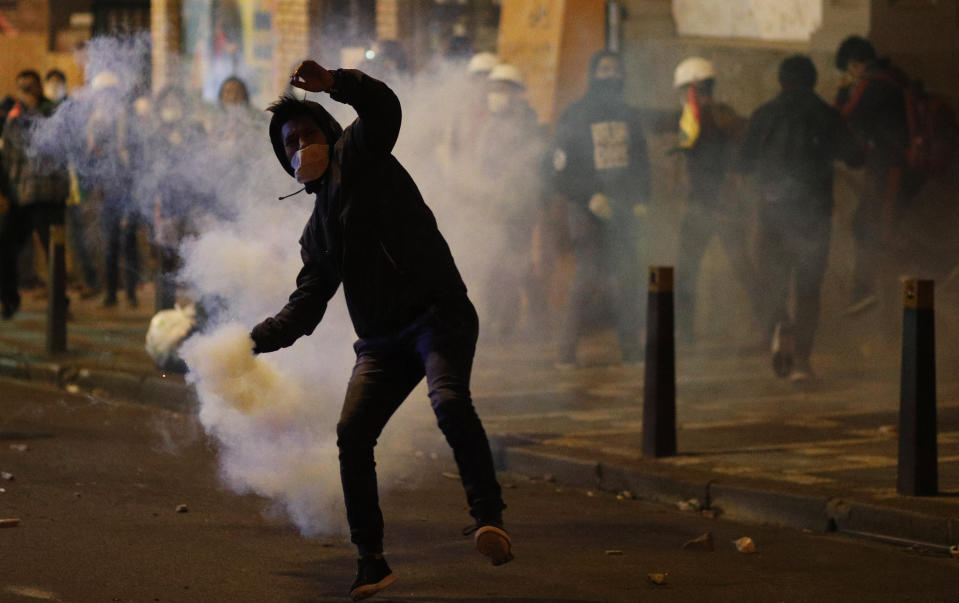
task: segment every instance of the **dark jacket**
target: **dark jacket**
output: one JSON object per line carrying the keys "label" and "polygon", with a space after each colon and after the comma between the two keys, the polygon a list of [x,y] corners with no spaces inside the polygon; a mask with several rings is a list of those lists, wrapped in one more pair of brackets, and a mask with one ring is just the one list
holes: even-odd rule
{"label": "dark jacket", "polygon": [[1,192],[17,205],[25,206],[37,203],[46,204],[62,204],[69,194],[69,178],[65,161],[61,158],[38,152],[33,146],[33,136],[35,129],[52,114],[53,104],[44,99],[38,107],[31,109],[19,102],[10,113],[4,127],[0,149],[0,164],[5,173],[0,182]]}
{"label": "dark jacket", "polygon": [[614,214],[630,216],[634,205],[648,203],[650,194],[649,167],[646,144],[639,112],[625,103],[620,95],[602,93],[593,82],[588,92],[565,111],[557,124],[554,160],[556,192],[565,196],[574,207],[586,208],[593,193],[603,193],[614,202]]}
{"label": "dark jacket", "polygon": [[854,84],[840,89],[837,98],[836,105],[856,136],[867,147],[869,165],[881,171],[904,164],[909,140],[909,131],[907,122],[904,89],[908,84],[908,78],[886,60],[872,62],[863,78]]}
{"label": "dark jacket", "polygon": [[737,170],[744,172],[756,172],[762,200],[765,206],[776,206],[796,212],[797,217],[821,217],[830,215],[833,205],[833,189],[834,161],[841,160],[853,166],[861,165],[862,153],[838,111],[819,98],[812,89],[785,89],[776,98],[757,109],[750,119],[737,161]]}
{"label": "dark jacket", "polygon": [[714,207],[721,196],[728,168],[745,129],[745,120],[741,117],[729,106],[723,103],[713,102],[703,108],[700,126],[701,130],[695,145],[691,148],[682,150],[685,156],[690,187],[689,200],[707,207]]}
{"label": "dark jacket", "polygon": [[[359,117],[336,139],[341,128],[318,103],[307,103],[330,143],[330,164],[323,177],[307,186],[307,191],[316,194],[315,207],[300,239],[303,267],[297,277],[297,286],[283,310],[256,326],[252,333],[257,352],[267,352],[291,345],[299,336],[311,334],[324,315],[329,300],[342,282],[349,312],[357,335],[362,338],[387,335],[402,329],[434,304],[465,296],[466,288],[433,216],[409,174],[391,154],[400,129],[401,111],[398,99],[387,85],[356,70],[334,70],[334,87],[330,98],[352,105]],[[276,124],[271,124],[271,138],[280,163],[292,174]]]}

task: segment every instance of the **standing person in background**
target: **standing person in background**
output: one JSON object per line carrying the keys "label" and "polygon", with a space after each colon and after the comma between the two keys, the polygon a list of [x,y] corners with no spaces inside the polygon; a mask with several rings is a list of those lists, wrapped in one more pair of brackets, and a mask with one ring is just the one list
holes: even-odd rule
{"label": "standing person in background", "polygon": [[51,158],[31,155],[31,137],[34,128],[53,113],[53,104],[44,97],[40,75],[34,71],[24,71],[17,75],[17,102],[9,113],[3,130],[0,163],[4,171],[0,193],[0,202],[5,208],[0,235],[0,316],[7,320],[16,313],[20,305],[18,262],[20,251],[35,231],[44,249],[49,249],[49,232],[51,225],[63,225],[65,201],[69,192],[69,180],[66,167]]}
{"label": "standing person in background", "polygon": [[[65,223],[71,251],[74,259],[74,265],[80,272],[79,294],[81,299],[88,299],[98,294],[98,277],[89,248],[87,240],[87,229],[83,210],[87,197],[87,192],[81,181],[76,165],[77,158],[75,144],[70,144],[68,154],[69,194],[66,201],[65,214]],[[56,107],[65,102],[68,96],[66,75],[61,71],[54,68],[45,74],[44,93]]]}
{"label": "standing person in background", "polygon": [[197,153],[205,142],[205,131],[201,122],[194,117],[188,93],[184,89],[170,85],[161,90],[156,99],[159,120],[150,149],[152,168],[155,181],[143,188],[154,196],[154,241],[158,258],[158,271],[156,281],[156,311],[174,307],[177,293],[176,278],[181,263],[179,249],[183,239],[196,224],[196,220],[212,203],[212,191],[208,191],[200,168],[195,163]]}
{"label": "standing person in background", "polygon": [[497,56],[488,52],[474,54],[467,66],[463,86],[463,96],[455,98],[455,103],[448,107],[446,123],[442,125],[436,150],[437,158],[443,170],[443,174],[449,186],[458,188],[469,183],[460,181],[470,178],[468,167],[475,160],[479,133],[483,128],[489,114],[487,93],[489,86],[489,74],[499,64]]}
{"label": "standing person in background", "polygon": [[567,199],[569,222],[576,264],[573,286],[569,296],[567,317],[561,337],[558,366],[566,369],[575,366],[577,342],[587,321],[591,298],[600,290],[611,298],[623,361],[630,364],[642,361],[640,334],[643,329],[642,272],[645,262],[639,259],[641,230],[647,214],[650,191],[649,166],[645,139],[638,112],[623,101],[624,69],[620,55],[610,51],[599,51],[591,59],[588,92],[567,109],[557,124],[553,159],[555,191]]}
{"label": "standing person in background", "polygon": [[906,152],[909,142],[904,89],[908,82],[906,76],[888,61],[879,59],[871,42],[859,36],[850,36],[841,43],[836,54],[836,66],[844,75],[842,85],[837,93],[836,106],[866,150],[865,167],[866,185],[853,219],[855,250],[852,302],[846,314],[856,314],[872,308],[877,303],[876,288],[881,266],[886,259],[883,248],[893,251],[897,240],[897,215],[910,194],[906,173]]}
{"label": "standing person in background", "polygon": [[533,274],[532,253],[533,232],[539,220],[542,206],[541,159],[544,152],[543,136],[536,114],[524,96],[526,88],[522,73],[513,65],[499,64],[489,73],[487,98],[489,115],[477,137],[478,181],[483,183],[484,208],[488,215],[492,215],[500,230],[492,236],[501,244],[486,251],[496,259],[487,277],[485,289],[490,328],[495,336],[504,337],[515,332],[520,323],[523,296],[526,301],[527,328],[534,332],[542,330],[546,311],[543,288]]}
{"label": "standing person in background", "polygon": [[679,122],[680,140],[678,148],[685,159],[689,188],[686,211],[680,228],[676,291],[676,327],[678,340],[685,343],[693,343],[696,306],[696,287],[703,256],[712,237],[718,235],[734,272],[745,289],[753,308],[757,305],[761,296],[753,265],[748,253],[744,211],[741,201],[728,192],[727,172],[745,128],[746,121],[729,106],[714,99],[716,72],[712,63],[700,57],[684,59],[675,70],[673,83],[683,107]]}
{"label": "standing person in background", "polygon": [[100,217],[105,253],[105,281],[106,291],[103,307],[116,307],[119,284],[119,267],[121,248],[124,256],[124,284],[128,305],[132,308],[138,306],[137,289],[139,281],[139,252],[137,244],[137,235],[141,221],[141,215],[133,196],[136,169],[140,164],[137,155],[142,146],[139,140],[142,131],[130,121],[131,111],[118,77],[112,71],[102,71],[92,79],[91,88],[93,110],[87,123],[84,167],[87,173],[81,175],[89,185],[91,194],[101,201]]}
{"label": "standing person in background", "polygon": [[[751,118],[736,166],[740,171],[757,173],[760,198],[760,235],[759,252],[761,281],[766,291],[762,315],[768,334],[777,324],[779,333],[793,331],[794,357],[773,358],[774,368],[794,381],[806,381],[814,376],[810,360],[820,309],[820,292],[829,253],[833,199],[834,161],[841,160],[854,167],[862,162],[862,154],[839,113],[816,95],[814,89],[817,78],[815,66],[807,56],[795,55],[782,61],[779,70],[780,95],[758,108]],[[786,308],[789,290],[794,281],[795,313],[791,321]],[[788,347],[773,352],[789,356]]]}

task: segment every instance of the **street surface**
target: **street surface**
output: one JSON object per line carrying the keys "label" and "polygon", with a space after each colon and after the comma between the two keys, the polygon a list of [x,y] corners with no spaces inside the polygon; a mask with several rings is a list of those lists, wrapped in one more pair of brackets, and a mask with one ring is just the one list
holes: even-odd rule
{"label": "street surface", "polygon": [[[193,418],[159,409],[0,379],[0,470],[14,475],[12,481],[0,480],[0,519],[20,518],[20,526],[0,531],[0,602],[52,601],[299,602],[344,600],[354,572],[354,552],[342,537],[303,539],[285,520],[269,512],[269,502],[254,496],[237,496],[218,485],[213,442],[205,438]],[[498,569],[487,564],[459,532],[469,521],[460,484],[442,473],[452,470],[444,459],[417,458],[409,451],[410,484],[385,494],[383,505],[387,521],[387,555],[399,580],[376,601],[817,601],[956,601],[959,597],[959,559],[928,556],[915,551],[841,537],[711,519],[659,505],[504,474],[508,526],[514,538],[516,561]],[[683,551],[682,544],[710,530],[715,536],[715,552]],[[737,552],[730,541],[743,536],[753,537],[759,552],[749,555]],[[663,586],[648,583],[648,573],[669,573]],[[175,512],[181,503],[189,507],[186,513]]]}

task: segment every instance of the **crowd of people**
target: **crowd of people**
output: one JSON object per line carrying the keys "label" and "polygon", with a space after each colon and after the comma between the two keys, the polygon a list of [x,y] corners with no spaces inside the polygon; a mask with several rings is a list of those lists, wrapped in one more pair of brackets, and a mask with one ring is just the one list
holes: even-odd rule
{"label": "crowd of people", "polygon": [[[820,294],[830,248],[835,164],[841,161],[865,174],[854,222],[855,262],[850,314],[874,307],[883,246],[895,237],[897,218],[928,177],[953,158],[955,127],[944,118],[940,133],[917,132],[914,116],[927,98],[865,39],[854,35],[839,46],[835,64],[843,74],[842,86],[832,103],[816,96],[817,71],[810,58],[798,54],[783,61],[777,77],[782,91],[747,119],[714,96],[719,75],[710,61],[692,56],[676,66],[673,83],[680,105],[676,111],[642,111],[629,105],[622,94],[627,70],[619,53],[601,51],[590,62],[587,92],[563,112],[551,134],[541,123],[526,97],[526,74],[486,52],[463,62],[456,101],[437,122],[418,161],[432,165],[449,197],[458,197],[499,232],[490,233],[480,306],[487,332],[502,337],[519,330],[548,333],[549,273],[558,256],[545,249],[550,241],[566,240],[576,264],[556,333],[558,368],[575,367],[580,336],[604,319],[616,331],[624,364],[643,361],[645,269],[650,260],[652,174],[645,133],[673,132],[688,175],[689,189],[677,242],[676,325],[679,342],[693,343],[697,277],[710,239],[718,237],[766,341],[772,342],[778,374],[802,381],[814,376],[810,360],[820,312]],[[113,71],[94,73],[85,89],[82,125],[55,160],[38,160],[29,134],[67,102],[64,74],[23,71],[16,78],[16,97],[3,101],[0,164],[0,298],[4,319],[15,315],[20,304],[21,252],[35,234],[47,249],[49,225],[67,222],[78,294],[85,299],[102,293],[104,306],[117,305],[121,280],[127,303],[135,307],[141,272],[139,230],[146,229],[155,254],[157,310],[174,306],[180,245],[202,215],[223,213],[207,178],[193,177],[196,153],[178,153],[217,140],[205,156],[225,174],[243,168],[236,132],[265,129],[265,114],[252,108],[246,84],[234,76],[223,82],[216,107],[206,106],[187,89],[170,85],[152,97],[125,88]],[[401,89],[414,86],[402,46],[383,44],[364,69]],[[741,191],[748,180],[759,203],[757,250],[750,249]],[[101,237],[91,236],[89,207],[98,208]],[[103,253],[102,275],[94,260],[91,245]],[[548,218],[556,204],[564,208],[562,221]]]}
{"label": "crowd of people", "polygon": [[[843,76],[835,99],[829,103],[815,94],[818,72],[811,58],[799,54],[783,60],[777,73],[780,92],[746,119],[714,96],[718,75],[713,62],[693,56],[676,65],[673,82],[681,108],[676,111],[637,110],[623,99],[625,67],[618,53],[599,51],[590,62],[587,93],[564,111],[551,135],[535,127],[535,114],[524,99],[523,73],[489,55],[477,55],[469,66],[476,101],[457,107],[458,129],[445,147],[468,158],[448,162],[460,173],[463,165],[480,165],[483,185],[484,208],[495,208],[506,226],[486,290],[488,321],[493,331],[515,329],[522,295],[528,323],[536,331],[546,313],[542,275],[530,269],[532,259],[544,256],[530,241],[549,239],[545,207],[555,198],[565,205],[564,233],[575,258],[575,270],[557,335],[557,368],[576,367],[578,340],[601,318],[617,333],[624,364],[643,361],[645,268],[652,259],[649,241],[662,226],[651,222],[651,171],[645,133],[676,135],[674,151],[683,157],[689,187],[677,242],[676,329],[679,342],[693,343],[699,269],[711,239],[717,236],[746,295],[778,376],[802,382],[815,376],[810,360],[820,315],[821,291],[831,245],[835,168],[841,162],[863,176],[852,232],[855,245],[852,296],[844,313],[853,316],[876,307],[881,269],[902,236],[900,220],[925,182],[951,168],[957,140],[953,112],[877,53],[869,40],[852,35],[839,46],[834,63]],[[756,210],[755,249],[751,244],[749,209]],[[746,198],[756,198],[759,207],[747,208]]]}
{"label": "crowd of people", "polygon": [[[232,170],[242,170],[243,140],[239,140],[258,125],[265,129],[265,116],[252,108],[246,83],[235,77],[223,81],[216,106],[209,106],[180,85],[165,86],[153,97],[127,85],[116,72],[104,69],[91,76],[87,85],[68,98],[65,74],[53,69],[42,78],[35,70],[24,70],[15,77],[16,93],[2,102],[2,146],[0,150],[0,301],[4,320],[15,316],[21,304],[21,289],[32,284],[39,287],[38,296],[47,296],[43,275],[32,272],[45,262],[51,225],[65,225],[69,238],[73,286],[82,300],[102,295],[103,307],[118,306],[121,287],[129,308],[139,306],[138,291],[143,271],[141,257],[143,230],[156,260],[156,310],[172,308],[177,300],[176,283],[180,244],[203,216],[223,214],[205,169],[228,177]],[[191,164],[203,148],[210,163],[201,170]],[[97,250],[103,261],[94,261]],[[39,249],[31,243],[37,237]]]}

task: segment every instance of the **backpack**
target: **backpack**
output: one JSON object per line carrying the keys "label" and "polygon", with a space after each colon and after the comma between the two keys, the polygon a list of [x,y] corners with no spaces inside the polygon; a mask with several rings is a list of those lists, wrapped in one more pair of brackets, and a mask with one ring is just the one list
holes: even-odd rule
{"label": "backpack", "polygon": [[915,82],[904,89],[905,106],[909,133],[909,145],[907,151],[907,164],[916,175],[924,179],[940,175],[946,171],[951,165],[956,153],[958,129],[955,113],[942,97],[926,92],[921,82]]}
{"label": "backpack", "polygon": [[927,92],[921,80],[910,80],[904,72],[895,68],[890,68],[870,78],[863,80],[857,87],[843,112],[845,116],[858,101],[871,79],[877,79],[889,83],[902,90],[908,131],[908,141],[906,151],[906,164],[914,179],[920,183],[932,177],[939,176],[949,168],[956,154],[959,132],[955,112],[941,96]]}

